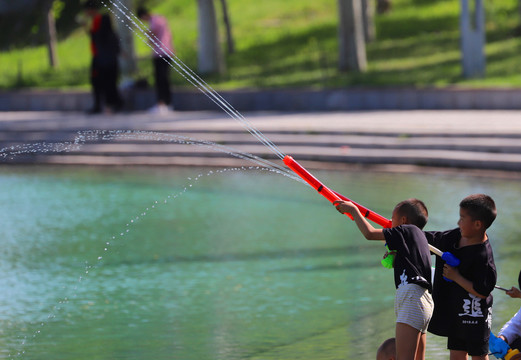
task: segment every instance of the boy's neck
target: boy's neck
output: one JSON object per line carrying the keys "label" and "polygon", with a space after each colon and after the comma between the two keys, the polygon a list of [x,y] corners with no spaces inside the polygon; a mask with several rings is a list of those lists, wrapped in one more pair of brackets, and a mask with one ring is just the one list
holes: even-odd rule
{"label": "boy's neck", "polygon": [[474,245],[481,244],[487,241],[488,237],[486,233],[481,233],[479,234],[474,235],[476,236],[465,237],[461,237],[459,244],[459,247],[469,246]]}

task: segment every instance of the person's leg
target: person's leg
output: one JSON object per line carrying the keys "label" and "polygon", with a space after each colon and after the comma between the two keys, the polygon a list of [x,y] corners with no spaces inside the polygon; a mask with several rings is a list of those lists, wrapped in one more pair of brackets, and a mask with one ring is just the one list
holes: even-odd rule
{"label": "person's leg", "polygon": [[415,358],[421,333],[420,331],[407,324],[396,322],[396,355],[397,360],[414,360]]}
{"label": "person's leg", "polygon": [[171,101],[171,97],[169,77],[169,64],[161,58],[154,58],[154,72],[156,92],[157,100],[159,104],[169,105]]}
{"label": "person's leg", "polygon": [[423,360],[425,359],[426,347],[426,333],[420,333],[420,335],[419,339],[416,353],[415,360]]}
{"label": "person's leg", "polygon": [[468,359],[468,355],[466,351],[456,350],[450,350],[450,360],[466,360]]}
{"label": "person's leg", "polygon": [[119,76],[119,67],[117,63],[107,67],[104,72],[104,82],[106,97],[106,103],[111,106],[113,111],[119,111],[123,104],[123,102],[118,90],[117,83]]}
{"label": "person's leg", "polygon": [[90,71],[90,80],[92,89],[93,101],[93,108],[88,112],[93,113],[97,113],[101,112],[102,106],[102,88],[100,80],[100,75],[98,67],[96,65],[94,59]]}

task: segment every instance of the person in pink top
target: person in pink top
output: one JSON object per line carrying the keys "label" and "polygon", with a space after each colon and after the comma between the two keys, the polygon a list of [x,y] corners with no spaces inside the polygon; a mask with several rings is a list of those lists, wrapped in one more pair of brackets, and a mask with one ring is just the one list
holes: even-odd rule
{"label": "person in pink top", "polygon": [[152,14],[144,7],[139,7],[137,11],[138,18],[148,23],[151,34],[151,39],[149,42],[153,49],[154,78],[157,98],[157,105],[153,107],[150,111],[156,113],[168,113],[171,102],[171,94],[169,77],[170,73],[170,66],[169,57],[173,55],[174,50],[171,32],[166,18],[159,15]]}

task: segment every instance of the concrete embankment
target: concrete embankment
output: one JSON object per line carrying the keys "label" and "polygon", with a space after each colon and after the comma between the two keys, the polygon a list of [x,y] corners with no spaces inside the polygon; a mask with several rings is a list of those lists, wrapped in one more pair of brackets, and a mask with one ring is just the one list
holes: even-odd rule
{"label": "concrete embankment", "polygon": [[[455,87],[437,88],[426,88],[405,87],[401,88],[380,88],[310,89],[284,89],[219,91],[213,99],[220,96],[240,112],[262,111],[297,112],[323,111],[408,110],[521,110],[521,89],[513,88],[477,89]],[[84,111],[92,106],[92,96],[89,91],[75,90],[30,90],[0,91],[0,111]],[[195,89],[190,90],[173,89],[173,106],[180,111],[219,111],[218,107],[211,99],[207,92],[203,93]],[[128,88],[122,90],[126,111],[144,111],[155,103],[155,95],[153,89]]]}

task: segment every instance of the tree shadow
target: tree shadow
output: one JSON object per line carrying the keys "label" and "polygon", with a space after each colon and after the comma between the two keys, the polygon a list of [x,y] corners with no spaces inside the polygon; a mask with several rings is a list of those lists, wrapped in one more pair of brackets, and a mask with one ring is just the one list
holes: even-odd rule
{"label": "tree shadow", "polygon": [[[447,72],[443,77],[444,81],[455,81],[459,79],[459,74],[454,74],[454,68],[459,66],[459,59],[447,58],[429,65],[413,65],[403,70],[397,70],[390,67],[388,70],[376,68],[370,64],[384,61],[406,59],[412,56],[420,57],[429,55],[435,52],[458,51],[459,45],[457,36],[453,34],[427,34],[416,40],[408,39],[399,39],[386,44],[385,40],[380,43],[370,44],[367,51],[369,66],[369,70],[365,73],[340,73],[336,68],[338,54],[336,36],[337,28],[333,25],[323,25],[308,29],[307,31],[293,34],[289,33],[273,41],[256,45],[230,59],[231,64],[249,64],[256,72],[242,71],[243,75],[237,76],[231,75],[229,79],[239,80],[250,78],[258,87],[270,87],[269,83],[279,76],[286,79],[281,86],[288,87],[301,87],[316,86],[318,81],[323,87],[366,84],[371,85],[390,84],[413,85],[419,83],[425,84],[439,81],[440,73]],[[287,77],[288,73],[308,73],[316,70],[317,77]],[[322,41],[318,40],[315,47],[309,46],[314,39],[326,39]],[[291,58],[287,54],[299,54]]]}

